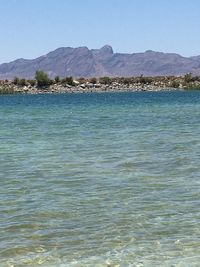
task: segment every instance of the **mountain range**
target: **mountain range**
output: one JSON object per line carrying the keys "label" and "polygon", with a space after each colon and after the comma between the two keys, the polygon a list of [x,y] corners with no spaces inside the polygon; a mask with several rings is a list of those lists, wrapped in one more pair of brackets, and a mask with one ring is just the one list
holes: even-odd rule
{"label": "mountain range", "polygon": [[108,45],[106,45],[99,49],[89,49],[86,47],[70,48],[72,47],[61,47],[47,54],[34,59],[23,59],[23,58],[7,63],[0,64],[0,79],[12,79],[16,76],[22,78],[34,78],[36,70],[42,70],[48,73],[51,78],[57,76],[64,77],[68,76],[79,77],[100,77],[105,76],[116,77],[114,76],[122,77],[137,76],[141,75],[148,76],[165,76],[172,75],[176,76],[183,75],[190,72],[196,75],[200,75],[200,56],[188,57],[184,57],[178,54],[172,53],[155,52],[151,50],[141,53],[134,53],[130,54],[126,53],[114,53],[112,47]]}

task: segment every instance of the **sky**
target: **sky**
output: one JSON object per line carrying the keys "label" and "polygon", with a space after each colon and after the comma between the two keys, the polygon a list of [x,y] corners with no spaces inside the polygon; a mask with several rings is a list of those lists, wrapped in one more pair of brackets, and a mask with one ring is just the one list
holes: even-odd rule
{"label": "sky", "polygon": [[114,52],[129,53],[143,52],[149,50],[178,53],[184,56],[189,56],[200,55],[200,0],[0,0],[0,63],[7,62],[20,58],[25,58],[29,59],[44,55],[53,50],[59,47],[73,47],[86,46],[89,48],[99,48],[107,44],[113,47]]}

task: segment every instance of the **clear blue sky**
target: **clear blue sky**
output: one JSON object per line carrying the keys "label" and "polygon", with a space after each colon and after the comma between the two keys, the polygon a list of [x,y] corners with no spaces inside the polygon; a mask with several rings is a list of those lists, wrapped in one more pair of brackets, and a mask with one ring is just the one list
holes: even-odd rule
{"label": "clear blue sky", "polygon": [[1,36],[0,47],[0,63],[9,61],[19,58],[34,58],[62,46],[69,46],[73,47],[82,46],[87,46],[90,48],[99,48],[106,44],[110,44],[113,48],[115,52],[141,52],[149,49],[158,51],[179,53],[186,56],[200,55],[200,0],[0,0],[0,32]]}

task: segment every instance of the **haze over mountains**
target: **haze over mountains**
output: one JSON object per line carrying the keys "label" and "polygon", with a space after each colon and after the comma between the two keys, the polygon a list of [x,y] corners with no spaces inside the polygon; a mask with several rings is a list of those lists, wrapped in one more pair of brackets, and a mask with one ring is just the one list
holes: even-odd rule
{"label": "haze over mountains", "polygon": [[200,56],[190,57],[186,57],[173,53],[168,53],[156,52],[149,50],[143,53],[134,53],[130,54],[124,53],[114,53],[112,47],[108,45],[106,45],[100,49],[89,49],[86,47],[80,47],[76,48],[66,47],[59,48],[43,56],[31,60],[25,59],[18,59],[9,63],[0,64],[0,79],[12,79],[16,76],[22,78],[34,78],[36,70],[42,70],[48,73],[51,78],[52,78],[58,75],[61,77],[71,76],[76,77],[97,77],[108,76],[113,77],[117,76],[122,77],[137,76],[141,75],[148,76],[161,76],[172,75],[179,76],[191,72],[195,75],[200,75]]}

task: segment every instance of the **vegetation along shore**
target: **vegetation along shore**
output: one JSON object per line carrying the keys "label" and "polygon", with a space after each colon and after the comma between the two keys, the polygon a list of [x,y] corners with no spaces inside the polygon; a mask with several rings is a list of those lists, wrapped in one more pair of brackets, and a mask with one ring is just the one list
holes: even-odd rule
{"label": "vegetation along shore", "polygon": [[18,93],[27,94],[55,93],[72,93],[105,92],[110,92],[143,91],[151,91],[172,90],[176,90],[178,89],[183,90],[196,89],[200,89],[200,76],[194,76],[190,73],[188,73],[183,76],[178,77],[176,76],[167,76],[145,77],[142,75],[138,77],[105,77],[95,78],[95,77],[87,79],[83,78],[74,79],[73,77],[69,77],[61,78],[57,76],[53,79],[49,78],[47,73],[40,71],[36,71],[35,79],[27,79],[15,77],[13,80],[0,80],[0,94],[14,94]]}

